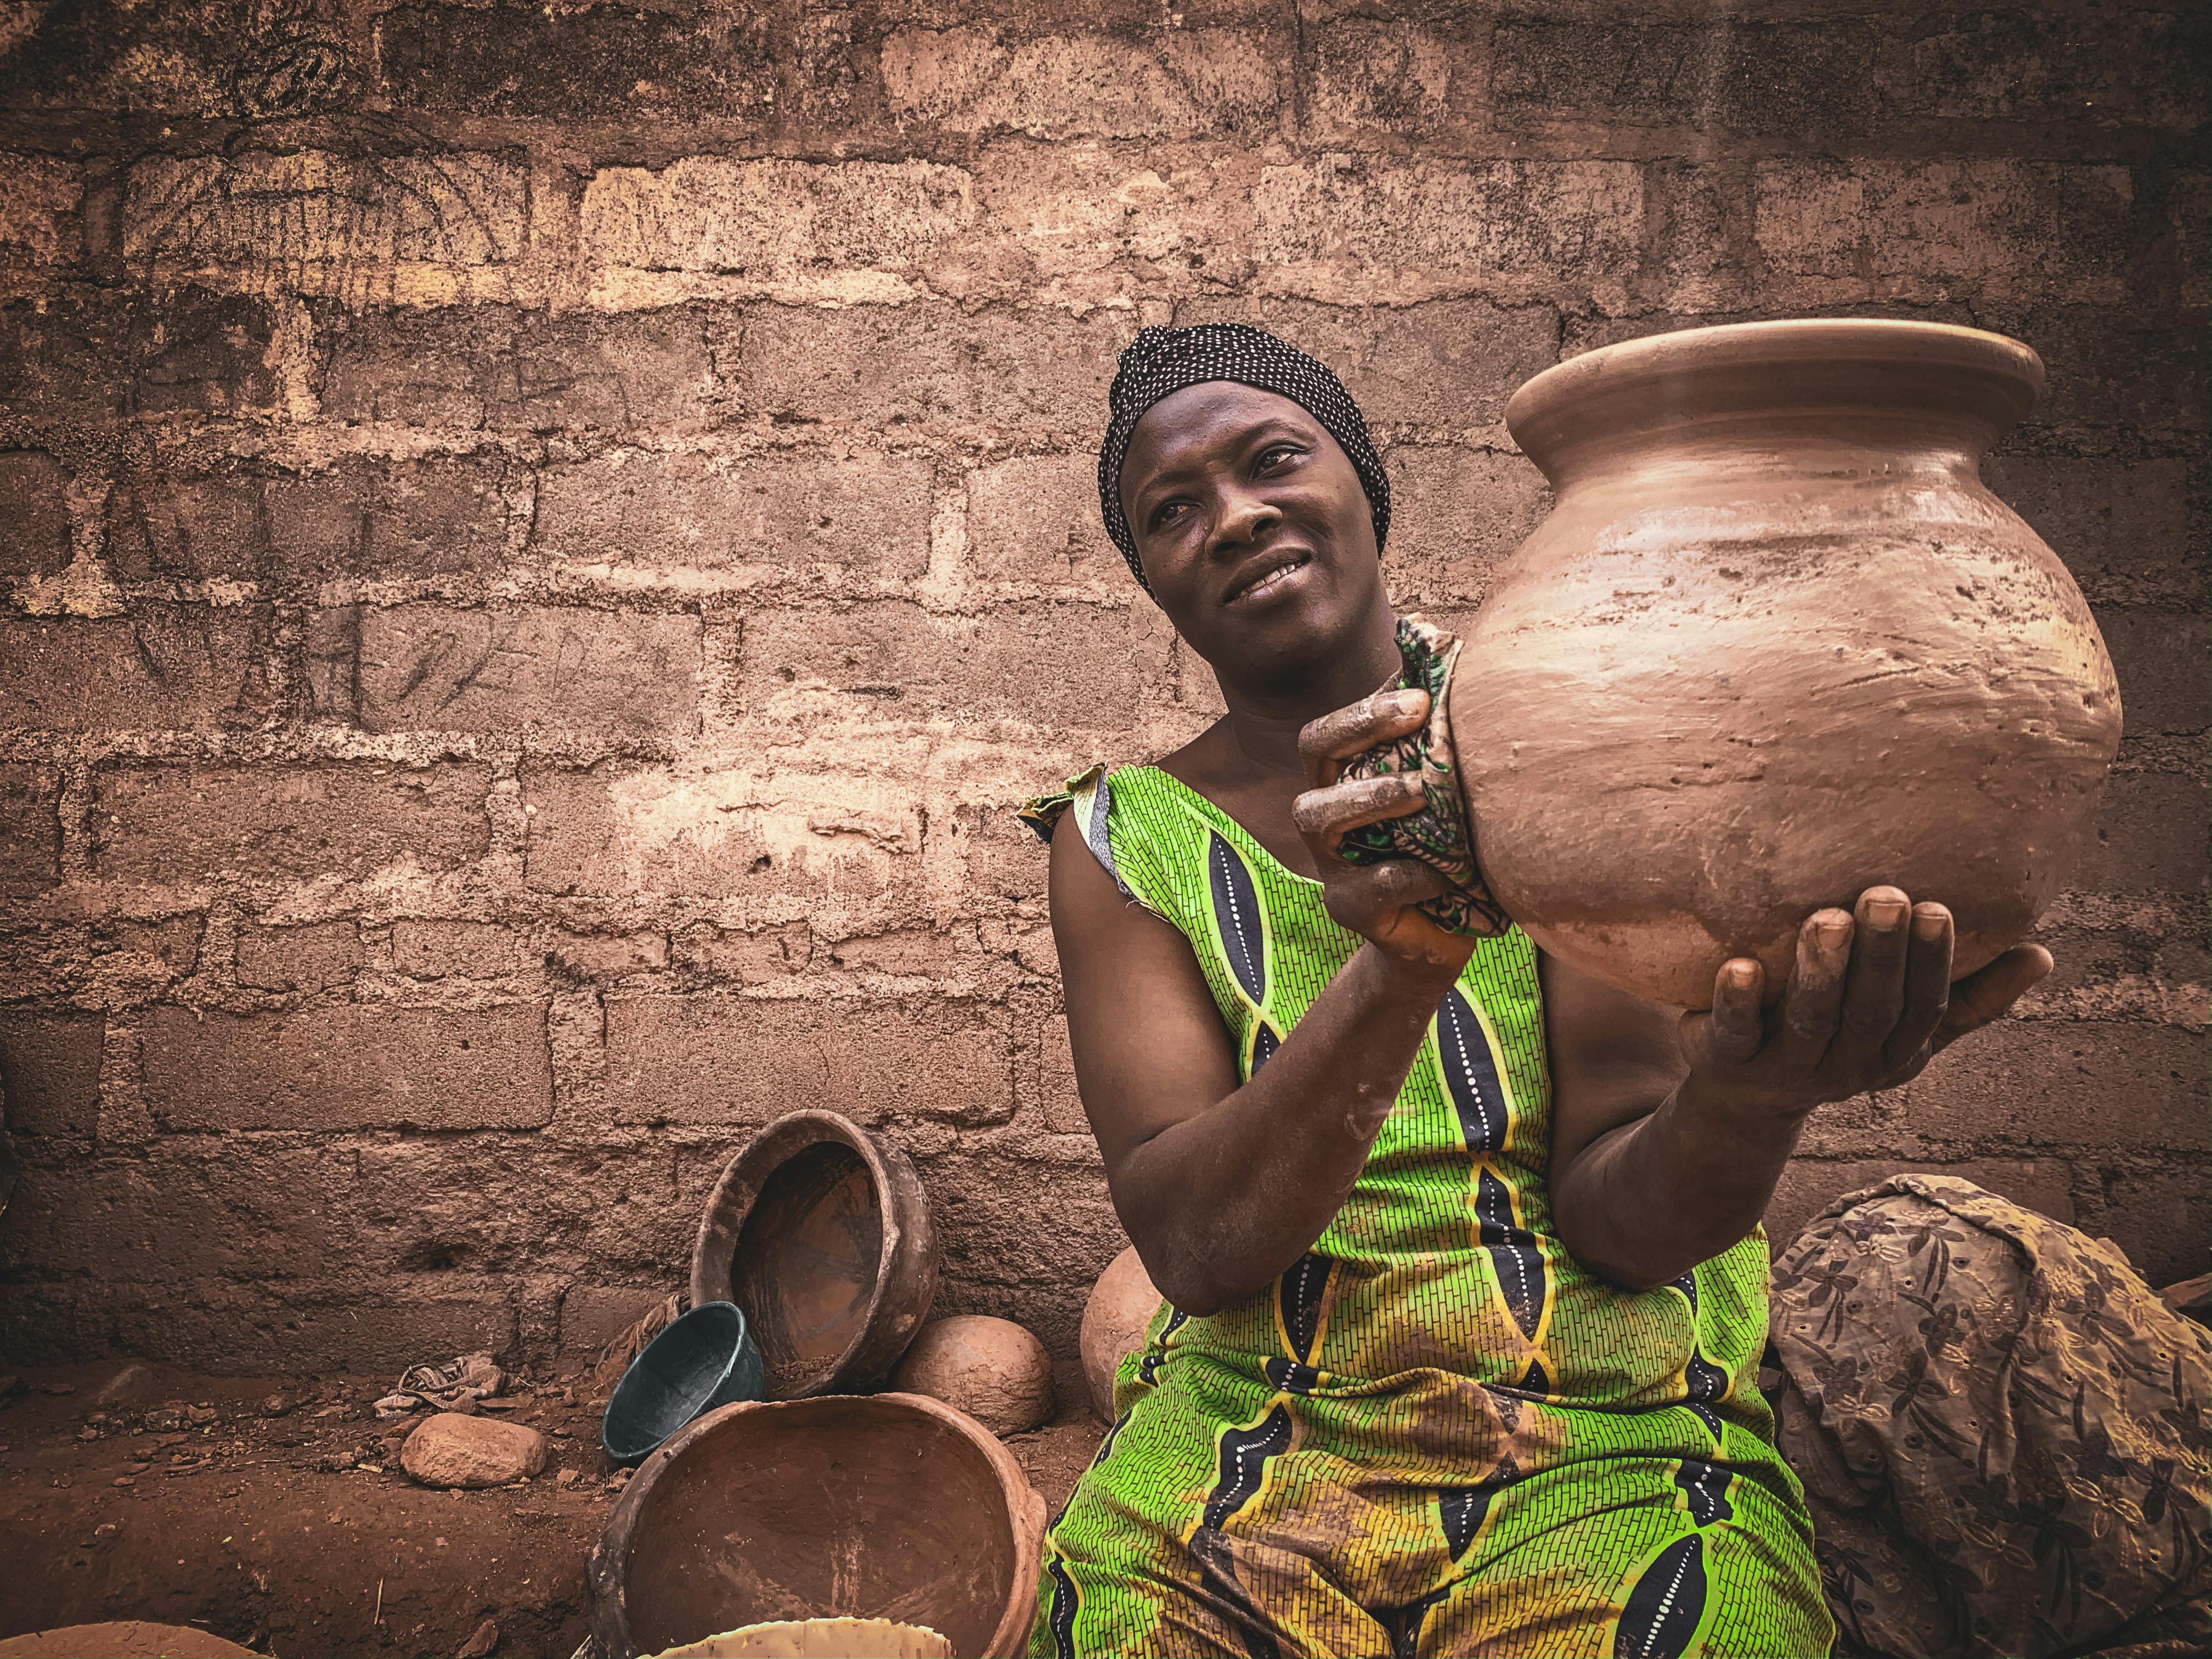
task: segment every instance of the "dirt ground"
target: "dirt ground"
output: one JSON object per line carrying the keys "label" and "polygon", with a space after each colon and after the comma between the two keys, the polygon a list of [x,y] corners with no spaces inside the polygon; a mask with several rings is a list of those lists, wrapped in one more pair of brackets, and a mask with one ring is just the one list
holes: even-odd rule
{"label": "dirt ground", "polygon": [[[587,1633],[583,1560],[628,1477],[603,1456],[588,1377],[515,1379],[505,1418],[538,1428],[551,1445],[544,1473],[510,1486],[477,1492],[426,1490],[400,1473],[398,1447],[423,1413],[379,1421],[370,1403],[390,1389],[389,1378],[211,1378],[167,1367],[108,1364],[19,1373],[0,1410],[0,1537],[10,1562],[0,1604],[0,1638],[52,1626],[127,1618],[198,1626],[283,1659],[333,1655],[571,1656]],[[1073,1406],[1054,1425],[1007,1442],[1053,1510],[1063,1503],[1103,1429],[1085,1405]]]}

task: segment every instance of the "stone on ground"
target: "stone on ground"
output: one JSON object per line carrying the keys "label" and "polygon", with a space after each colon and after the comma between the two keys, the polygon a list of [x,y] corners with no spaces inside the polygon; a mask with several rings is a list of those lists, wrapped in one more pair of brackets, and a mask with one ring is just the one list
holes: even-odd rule
{"label": "stone on ground", "polygon": [[957,1316],[931,1322],[922,1328],[893,1375],[893,1388],[935,1398],[969,1414],[998,1436],[1018,1433],[1037,1426],[1051,1416],[1054,1399],[1050,1359],[1040,1341],[1023,1327],[1006,1320],[979,1316]]}
{"label": "stone on ground", "polygon": [[410,1433],[400,1451],[403,1468],[418,1483],[434,1487],[477,1489],[501,1486],[538,1474],[546,1463],[548,1449],[544,1437],[533,1428],[487,1418],[445,1413],[430,1417]]}

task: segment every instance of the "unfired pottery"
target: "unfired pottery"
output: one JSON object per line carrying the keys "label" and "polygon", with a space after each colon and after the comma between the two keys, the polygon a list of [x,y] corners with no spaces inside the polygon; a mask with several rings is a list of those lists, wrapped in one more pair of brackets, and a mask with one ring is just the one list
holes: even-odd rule
{"label": "unfired pottery", "polygon": [[654,1659],[950,1659],[954,1650],[941,1635],[927,1628],[883,1620],[837,1618],[756,1624],[666,1650]]}
{"label": "unfired pottery", "polygon": [[975,1420],[933,1399],[894,1393],[726,1406],[684,1427],[646,1461],[617,1503],[586,1563],[594,1636],[610,1659],[656,1652],[751,1623],[839,1617],[888,1620],[939,1631],[958,1655],[1005,1657],[1025,1651],[1036,1601],[1046,1510],[1010,1452]]}
{"label": "unfired pottery", "polygon": [[953,1316],[927,1323],[892,1374],[891,1386],[902,1392],[924,1395],[955,1407],[1001,1437],[1036,1428],[1052,1416],[1054,1393],[1051,1359],[1040,1341],[1024,1328],[1011,1321],[983,1316]]}
{"label": "unfired pottery", "polygon": [[1100,1416],[1109,1423],[1114,1419],[1113,1396],[1116,1372],[1122,1358],[1142,1346],[1145,1331],[1163,1299],[1148,1276],[1133,1245],[1123,1249],[1100,1276],[1086,1304],[1079,1334],[1080,1358],[1094,1404]]}
{"label": "unfired pottery", "polygon": [[727,1164],[706,1207],[695,1243],[690,1280],[692,1306],[728,1300],[742,1310],[765,1365],[764,1395],[780,1401],[879,1382],[927,1320],[938,1283],[937,1250],[923,1188],[906,1156],[837,1114],[812,1109],[788,1114],[760,1133]]}
{"label": "unfired pottery", "polygon": [[1522,386],[1506,410],[1510,430],[1557,490],[1556,507],[1504,567],[1469,629],[1447,693],[1452,738],[1481,875],[1506,913],[1545,950],[1598,979],[1665,1003],[1708,1006],[1718,965],[1733,954],[1757,956],[1778,995],[1805,916],[1884,882],[1950,907],[1958,921],[1954,976],[1973,972],[2023,936],[2056,893],[2087,836],[2122,726],[2114,671],[2081,593],[2053,551],[1981,482],[1981,458],[2039,398],[2044,368],[2027,346],[1990,332],[1914,322],[1819,319],[1715,327],[1632,341],[1568,361]]}

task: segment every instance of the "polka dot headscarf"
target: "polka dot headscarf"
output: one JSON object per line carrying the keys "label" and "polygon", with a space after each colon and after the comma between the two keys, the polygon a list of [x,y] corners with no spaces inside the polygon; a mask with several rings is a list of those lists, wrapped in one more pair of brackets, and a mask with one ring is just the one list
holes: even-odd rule
{"label": "polka dot headscarf", "polygon": [[1133,430],[1144,414],[1165,397],[1188,386],[1219,380],[1240,383],[1286,397],[1310,413],[1335,440],[1350,460],[1370,502],[1377,550],[1384,544],[1390,514],[1388,479],[1358,407],[1328,367],[1261,329],[1235,323],[1210,323],[1186,328],[1146,327],[1122,353],[1109,393],[1110,421],[1101,447],[1097,480],[1104,525],[1141,586],[1150,592],[1120,499],[1121,470]]}

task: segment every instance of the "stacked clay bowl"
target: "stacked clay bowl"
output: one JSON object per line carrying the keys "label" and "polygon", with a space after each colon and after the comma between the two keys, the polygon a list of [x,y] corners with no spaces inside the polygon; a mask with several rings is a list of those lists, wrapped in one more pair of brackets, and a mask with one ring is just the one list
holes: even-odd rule
{"label": "stacked clay bowl", "polygon": [[1010,1453],[966,1415],[923,1396],[888,1394],[726,1406],[681,1430],[648,1459],[620,1499],[586,1565],[595,1637],[610,1659],[657,1653],[750,1624],[829,1618],[883,1620],[939,1632],[960,1656],[1012,1656],[1025,1650],[1034,1607],[1046,1512]]}
{"label": "stacked clay bowl", "polygon": [[690,1271],[690,1304],[734,1303],[742,1311],[764,1364],[763,1394],[768,1400],[787,1400],[860,1389],[880,1382],[927,1321],[937,1285],[937,1255],[923,1188],[908,1159],[836,1113],[811,1110],[790,1113],[756,1136],[727,1165],[708,1203],[696,1236]]}

